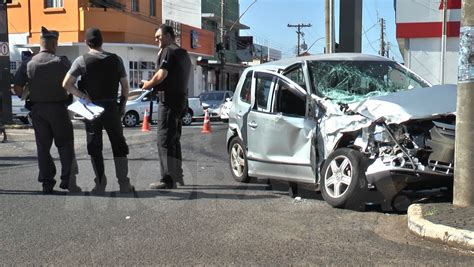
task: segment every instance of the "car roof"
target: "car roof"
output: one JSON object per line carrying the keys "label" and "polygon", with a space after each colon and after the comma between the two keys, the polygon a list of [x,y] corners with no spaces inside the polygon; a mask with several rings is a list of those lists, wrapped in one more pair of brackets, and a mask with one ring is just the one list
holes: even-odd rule
{"label": "car roof", "polygon": [[372,55],[357,53],[333,53],[331,54],[321,54],[306,56],[287,58],[258,65],[251,67],[250,69],[264,70],[275,71],[280,69],[284,69],[296,63],[306,61],[361,61],[394,61],[388,58],[376,55]]}

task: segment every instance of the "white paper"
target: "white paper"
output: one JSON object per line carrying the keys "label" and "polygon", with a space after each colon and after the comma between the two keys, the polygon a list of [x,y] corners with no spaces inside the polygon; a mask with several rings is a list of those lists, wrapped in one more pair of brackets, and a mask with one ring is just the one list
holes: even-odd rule
{"label": "white paper", "polygon": [[68,106],[68,110],[69,110],[83,117],[88,120],[93,120],[98,117],[103,113],[104,110],[105,109],[92,103],[88,103],[84,100],[81,99]]}

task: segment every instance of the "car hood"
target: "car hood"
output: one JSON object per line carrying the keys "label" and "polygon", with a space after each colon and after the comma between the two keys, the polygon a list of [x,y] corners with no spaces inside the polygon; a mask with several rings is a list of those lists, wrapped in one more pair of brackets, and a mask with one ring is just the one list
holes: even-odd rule
{"label": "car hood", "polygon": [[359,102],[349,104],[349,109],[371,120],[375,120],[379,118],[384,117],[387,123],[401,123],[409,120],[429,118],[440,115],[451,114],[455,114],[456,110],[457,90],[456,85],[438,85],[438,86],[419,88],[395,93],[383,96],[371,97]]}
{"label": "car hood", "polygon": [[456,110],[456,101],[457,94],[455,85],[443,85],[430,87],[414,89],[395,93],[384,96],[372,97],[366,99],[362,101],[349,104],[347,112],[342,112],[339,107],[328,99],[319,99],[317,101],[324,111],[320,115],[316,114],[316,118],[320,120],[318,131],[321,133],[322,143],[326,144],[322,152],[327,156],[335,147],[339,140],[345,132],[353,132],[368,127],[377,119],[384,117],[386,123],[402,123],[410,120],[419,119],[427,119],[440,115],[455,114]]}

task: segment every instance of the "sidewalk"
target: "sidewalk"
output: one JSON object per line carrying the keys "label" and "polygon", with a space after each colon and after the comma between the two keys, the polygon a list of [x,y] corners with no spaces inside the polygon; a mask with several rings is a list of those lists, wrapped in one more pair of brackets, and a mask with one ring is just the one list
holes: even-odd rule
{"label": "sidewalk", "polygon": [[474,251],[474,207],[456,207],[449,203],[430,203],[428,204],[414,204],[410,206],[407,213],[408,217],[408,227],[411,232],[421,237],[453,247]]}

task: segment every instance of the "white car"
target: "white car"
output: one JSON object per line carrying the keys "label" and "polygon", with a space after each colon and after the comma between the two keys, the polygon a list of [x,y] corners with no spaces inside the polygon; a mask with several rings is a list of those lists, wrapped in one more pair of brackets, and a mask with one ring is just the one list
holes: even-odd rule
{"label": "white car", "polygon": [[[138,125],[144,118],[145,110],[150,111],[150,91],[146,90],[136,89],[138,90],[133,90],[129,92],[128,100],[126,104],[125,111],[122,121],[125,127],[133,127]],[[152,119],[156,120],[158,114],[157,112],[158,108],[158,104],[156,102],[156,95],[153,95],[151,100],[153,101],[153,108]]]}
{"label": "white car", "polygon": [[29,110],[25,108],[25,101],[15,95],[11,95],[12,111],[12,117],[18,119],[22,122],[26,124],[29,124],[28,116]]}
{"label": "white car", "polygon": [[220,112],[220,117],[222,121],[227,122],[228,122],[229,118],[229,113],[231,109],[233,103],[232,100],[232,96],[231,98],[227,98],[225,103],[222,106]]}

